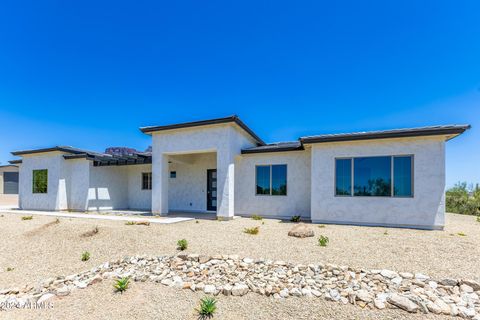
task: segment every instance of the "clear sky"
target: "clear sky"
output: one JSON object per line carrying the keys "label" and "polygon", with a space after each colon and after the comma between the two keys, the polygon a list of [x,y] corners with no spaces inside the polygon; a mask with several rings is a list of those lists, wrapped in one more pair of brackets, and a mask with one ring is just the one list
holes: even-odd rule
{"label": "clear sky", "polygon": [[102,151],[109,146],[129,146],[142,150],[149,145],[150,138],[140,133],[137,127],[219,117],[237,114],[267,142],[294,140],[303,135],[358,131],[457,123],[470,123],[473,127],[468,133],[447,143],[447,186],[460,180],[480,183],[480,1],[149,1],[2,1],[0,12],[0,164],[12,159],[11,150],[66,145]]}

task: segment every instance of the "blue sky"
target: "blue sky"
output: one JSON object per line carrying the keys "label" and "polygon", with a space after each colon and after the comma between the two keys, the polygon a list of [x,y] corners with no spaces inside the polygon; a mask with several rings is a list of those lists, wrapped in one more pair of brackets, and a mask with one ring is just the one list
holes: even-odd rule
{"label": "blue sky", "polygon": [[469,122],[474,129],[447,144],[447,185],[460,181],[480,182],[480,42],[480,1],[294,1],[80,1],[3,1],[0,13],[0,164],[12,159],[11,150],[63,145],[99,150],[109,146],[127,146],[143,149],[149,145],[149,137],[139,133],[138,126],[165,124],[237,114],[266,141],[294,140],[303,135]]}

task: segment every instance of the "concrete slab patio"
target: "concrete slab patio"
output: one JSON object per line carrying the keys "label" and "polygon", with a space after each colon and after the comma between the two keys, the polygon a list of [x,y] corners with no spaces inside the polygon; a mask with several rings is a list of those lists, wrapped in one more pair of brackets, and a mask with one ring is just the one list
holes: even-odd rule
{"label": "concrete slab patio", "polygon": [[[103,213],[98,213],[94,214],[88,213],[61,212],[51,211],[17,210],[0,209],[0,213],[5,213],[21,215],[29,215],[48,216],[57,217],[76,218],[93,219],[104,220],[125,221],[146,222],[158,224],[170,224],[194,220],[194,217],[184,217],[180,216],[170,217],[165,217],[153,216],[150,212],[136,211],[115,211]],[[150,218],[147,217],[149,214]]]}

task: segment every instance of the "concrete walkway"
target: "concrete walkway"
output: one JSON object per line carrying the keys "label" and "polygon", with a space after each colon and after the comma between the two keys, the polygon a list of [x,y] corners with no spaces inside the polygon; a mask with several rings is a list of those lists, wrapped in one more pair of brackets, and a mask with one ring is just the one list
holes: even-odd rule
{"label": "concrete walkway", "polygon": [[159,224],[170,224],[187,221],[194,220],[194,218],[190,217],[162,217],[150,218],[140,217],[137,215],[118,215],[96,214],[92,214],[68,212],[43,211],[23,210],[18,210],[0,209],[0,214],[9,213],[7,214],[28,215],[50,216],[54,217],[77,218],[93,219],[104,220],[125,221],[146,222],[154,223]]}

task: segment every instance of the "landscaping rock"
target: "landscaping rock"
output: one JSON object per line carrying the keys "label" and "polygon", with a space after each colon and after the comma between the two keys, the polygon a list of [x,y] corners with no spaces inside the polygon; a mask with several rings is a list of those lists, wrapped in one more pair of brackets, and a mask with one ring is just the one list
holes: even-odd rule
{"label": "landscaping rock", "polygon": [[475,291],[480,291],[480,283],[476,281],[467,279],[463,280],[462,279],[462,284],[468,285],[469,286]]}
{"label": "landscaping rock", "polygon": [[418,305],[406,297],[397,294],[393,294],[386,300],[390,303],[406,311],[413,313],[417,312],[419,308]]}
{"label": "landscaping rock", "polygon": [[247,285],[243,284],[237,284],[232,288],[231,292],[233,296],[242,296],[249,292],[249,288]]}
{"label": "landscaping rock", "polygon": [[298,237],[299,238],[312,237],[314,236],[314,232],[312,228],[303,223],[299,223],[294,226],[293,227],[288,233],[288,236]]}

